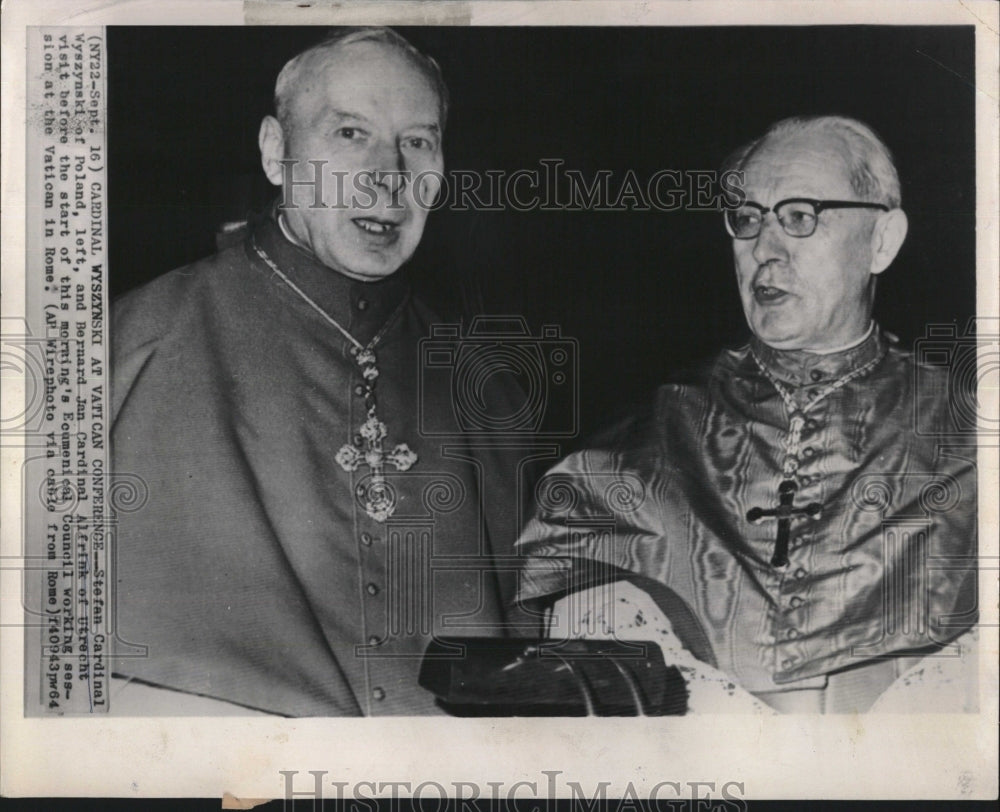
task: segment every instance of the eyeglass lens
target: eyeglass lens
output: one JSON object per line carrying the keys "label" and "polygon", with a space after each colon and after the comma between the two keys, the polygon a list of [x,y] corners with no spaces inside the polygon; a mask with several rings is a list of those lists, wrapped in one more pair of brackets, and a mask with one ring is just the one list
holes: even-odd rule
{"label": "eyeglass lens", "polygon": [[[786,233],[792,236],[801,237],[809,236],[816,230],[817,214],[815,208],[811,203],[803,201],[791,201],[780,204],[775,210],[776,217]],[[740,239],[748,239],[756,237],[760,232],[765,214],[756,206],[744,206],[727,212],[727,219],[734,235]]]}

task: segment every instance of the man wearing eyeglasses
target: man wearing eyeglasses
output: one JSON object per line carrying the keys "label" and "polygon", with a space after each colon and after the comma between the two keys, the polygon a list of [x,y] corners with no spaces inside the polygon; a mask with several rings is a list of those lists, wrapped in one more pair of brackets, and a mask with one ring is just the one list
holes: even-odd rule
{"label": "man wearing eyeglasses", "polygon": [[[794,120],[777,125],[771,135],[747,146],[733,161],[744,174],[745,205],[726,212],[725,222],[733,243],[738,285],[746,318],[756,338],[773,349],[827,353],[857,344],[870,331],[876,279],[894,259],[907,234],[907,219],[900,205],[899,181],[888,153],[864,126],[840,119],[821,119],[809,124]],[[853,178],[848,165],[853,157],[866,165]]]}
{"label": "man wearing eyeglasses", "polygon": [[[871,127],[841,116],[783,120],[734,154],[726,167],[742,173],[744,200],[724,215],[733,250],[738,288],[752,337],[746,347],[722,353],[694,379],[661,387],[648,414],[632,417],[551,470],[537,488],[537,509],[518,543],[526,558],[518,600],[543,612],[550,636],[656,641],[687,678],[691,711],[865,712],[871,710],[974,710],[972,627],[976,618],[975,449],[941,445],[954,430],[944,377],[918,365],[871,320],[877,279],[895,259],[908,229],[892,155]],[[919,433],[913,423],[917,408],[933,417]]]}

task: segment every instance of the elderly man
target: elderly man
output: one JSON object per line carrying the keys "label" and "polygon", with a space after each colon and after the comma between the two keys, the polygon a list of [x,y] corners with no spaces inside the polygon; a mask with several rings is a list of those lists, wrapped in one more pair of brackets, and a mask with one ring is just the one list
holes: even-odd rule
{"label": "elderly man", "polygon": [[[950,644],[975,621],[975,449],[940,446],[941,438],[954,434],[943,373],[922,368],[871,320],[877,278],[897,256],[907,231],[897,174],[888,149],[867,125],[841,117],[785,119],[734,155],[730,168],[743,172],[745,201],[725,213],[740,296],[752,336],[748,346],[723,353],[691,380],[661,387],[648,414],[633,417],[550,471],[537,487],[537,511],[518,543],[527,560],[519,597],[527,605],[549,607],[550,634],[656,640],[687,675],[692,710],[866,711],[902,674],[951,680],[942,663],[968,663],[968,649]],[[914,413],[928,417],[917,433]]]}
{"label": "elderly man", "polygon": [[160,278],[115,304],[113,468],[120,477],[138,476],[145,503],[119,515],[116,673],[121,677],[111,701],[119,713],[268,713],[288,715],[420,714],[436,712],[432,696],[416,684],[421,655],[431,637],[445,633],[502,634],[514,577],[493,571],[496,539],[514,540],[513,468],[487,448],[429,442],[418,434],[419,410],[450,410],[448,386],[419,387],[418,339],[429,334],[434,314],[412,294],[403,266],[417,248],[441,179],[447,95],[437,64],[390,29],[343,30],[288,62],[276,81],[276,116],[263,119],[259,139],[263,170],[282,192],[279,204],[246,230],[237,246]]}

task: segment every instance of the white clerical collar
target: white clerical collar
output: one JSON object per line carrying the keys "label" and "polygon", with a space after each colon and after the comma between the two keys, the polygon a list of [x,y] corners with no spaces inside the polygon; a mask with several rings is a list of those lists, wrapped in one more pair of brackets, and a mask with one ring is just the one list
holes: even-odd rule
{"label": "white clerical collar", "polygon": [[829,355],[846,351],[861,345],[871,336],[875,328],[875,321],[871,320],[868,328],[864,334],[858,339],[838,347],[819,350],[808,350],[811,354],[818,355]]}
{"label": "white clerical collar", "polygon": [[297,238],[291,231],[287,224],[283,213],[279,212],[277,218],[280,229],[285,238],[294,245],[308,251],[311,250]]}

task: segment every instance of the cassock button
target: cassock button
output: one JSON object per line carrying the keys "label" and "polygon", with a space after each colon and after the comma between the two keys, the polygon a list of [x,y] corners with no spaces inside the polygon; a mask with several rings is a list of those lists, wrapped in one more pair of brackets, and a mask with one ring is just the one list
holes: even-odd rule
{"label": "cassock button", "polygon": [[814,448],[810,447],[806,447],[802,453],[806,458],[810,458],[814,456],[816,452]]}
{"label": "cassock button", "polygon": [[804,599],[799,596],[793,596],[790,601],[791,608],[797,608],[801,607],[804,603]]}
{"label": "cassock button", "polygon": [[365,387],[361,384],[357,384],[354,388],[354,393],[359,396],[363,396],[365,393]]}
{"label": "cassock button", "polygon": [[372,535],[367,532],[363,532],[360,537],[361,543],[365,546],[371,546],[373,539]]}
{"label": "cassock button", "polygon": [[367,310],[369,306],[368,300],[364,298],[358,298],[356,305],[358,310],[363,311]]}
{"label": "cassock button", "polygon": [[786,638],[792,640],[799,638],[799,631],[793,628],[786,631]]}
{"label": "cassock button", "polygon": [[817,369],[813,369],[810,374],[810,377],[813,382],[817,382],[823,379],[824,375],[822,371]]}
{"label": "cassock button", "polygon": [[794,577],[800,580],[806,577],[807,573],[808,574],[806,570],[800,567],[794,573]]}
{"label": "cassock button", "polygon": [[375,687],[372,691],[372,695],[375,700],[380,701],[384,700],[386,696],[386,693],[384,689],[380,687]]}
{"label": "cassock button", "polygon": [[372,583],[368,583],[366,587],[367,594],[374,596],[379,593],[379,588],[376,584]]}

